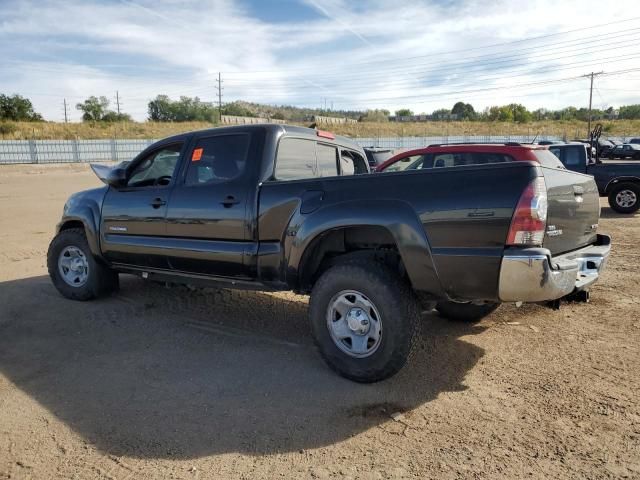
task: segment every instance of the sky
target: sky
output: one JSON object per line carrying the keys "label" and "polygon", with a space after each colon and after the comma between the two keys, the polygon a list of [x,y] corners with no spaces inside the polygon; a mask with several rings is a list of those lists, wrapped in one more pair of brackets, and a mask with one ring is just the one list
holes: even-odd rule
{"label": "sky", "polygon": [[457,101],[469,102],[479,111],[488,106],[516,102],[533,109],[589,106],[589,72],[604,72],[594,79],[593,104],[595,108],[640,103],[640,13],[636,0],[602,1],[512,1],[324,0],[59,0],[0,0],[0,93],[27,96],[46,120],[64,120],[63,99],[67,99],[69,121],[79,121],[81,114],[74,106],[90,95],[107,96],[115,110],[116,91],[123,110],[137,120],[147,119],[147,103],[158,94],[196,96],[205,101],[217,101],[217,74],[222,78],[222,102],[244,100],[268,104],[365,110],[411,108],[416,114],[451,107]]}

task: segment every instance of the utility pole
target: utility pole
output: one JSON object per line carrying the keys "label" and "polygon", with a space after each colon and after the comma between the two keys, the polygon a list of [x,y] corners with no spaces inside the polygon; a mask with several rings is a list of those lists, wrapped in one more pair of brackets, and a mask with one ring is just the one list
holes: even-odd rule
{"label": "utility pole", "polygon": [[116,91],[116,101],[117,111],[118,117],[120,114],[120,108],[119,93],[120,92]]}
{"label": "utility pole", "polygon": [[66,98],[63,99],[64,113],[64,119],[65,123],[68,123],[67,107]]}
{"label": "utility pole", "polygon": [[589,98],[588,121],[588,125],[587,138],[590,138],[591,132],[592,110],[592,100],[593,86],[594,76],[600,75],[605,72],[601,71],[599,72],[592,72],[589,74],[583,75],[583,77],[590,77],[590,93]]}
{"label": "utility pole", "polygon": [[221,72],[218,73],[217,86],[218,106],[219,114],[219,118],[220,124],[222,121],[222,89],[223,91],[222,85]]}

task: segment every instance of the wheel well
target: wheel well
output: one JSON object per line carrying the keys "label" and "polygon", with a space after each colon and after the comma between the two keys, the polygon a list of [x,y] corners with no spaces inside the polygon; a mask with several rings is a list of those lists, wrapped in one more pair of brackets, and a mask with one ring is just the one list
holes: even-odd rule
{"label": "wheel well", "polygon": [[79,228],[84,230],[84,225],[81,221],[77,220],[69,220],[62,225],[59,230],[62,231],[72,229]]}
{"label": "wheel well", "polygon": [[606,187],[605,192],[606,195],[609,195],[614,188],[620,185],[625,184],[632,184],[640,187],[640,178],[634,177],[619,178],[616,182],[611,181]]}
{"label": "wheel well", "polygon": [[384,262],[397,269],[402,276],[407,275],[394,238],[389,230],[380,226],[350,226],[331,230],[315,238],[305,251],[302,258],[298,279],[299,290],[306,293],[310,292],[317,279],[330,267],[338,262],[363,259],[373,259]]}

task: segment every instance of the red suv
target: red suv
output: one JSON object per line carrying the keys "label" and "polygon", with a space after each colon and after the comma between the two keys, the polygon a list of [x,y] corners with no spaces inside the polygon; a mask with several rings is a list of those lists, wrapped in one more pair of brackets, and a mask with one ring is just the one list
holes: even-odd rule
{"label": "red suv", "polygon": [[394,156],[376,168],[376,172],[387,172],[417,169],[446,167],[518,161],[535,161],[545,166],[562,167],[560,160],[548,150],[547,146],[513,143],[509,142],[496,144],[439,144],[403,152]]}

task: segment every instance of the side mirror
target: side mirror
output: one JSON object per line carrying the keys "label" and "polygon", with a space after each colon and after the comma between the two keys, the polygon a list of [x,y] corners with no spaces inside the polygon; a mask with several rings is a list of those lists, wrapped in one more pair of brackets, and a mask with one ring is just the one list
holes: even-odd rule
{"label": "side mirror", "polygon": [[122,187],[126,185],[127,178],[126,173],[126,168],[116,167],[111,170],[105,179],[105,183],[115,188]]}

